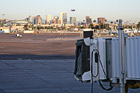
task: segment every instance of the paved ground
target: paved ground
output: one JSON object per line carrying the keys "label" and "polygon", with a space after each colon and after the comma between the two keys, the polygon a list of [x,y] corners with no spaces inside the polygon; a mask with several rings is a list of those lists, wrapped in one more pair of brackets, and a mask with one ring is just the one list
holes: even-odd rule
{"label": "paved ground", "polygon": [[[0,60],[0,93],[90,93],[90,84],[82,83],[77,82],[73,77],[74,60],[72,59],[57,59],[39,60],[22,60],[18,59],[20,60]],[[112,91],[108,92],[105,91],[101,89],[98,85],[98,83],[96,84],[94,84],[94,93],[119,93],[119,88],[114,88]],[[129,93],[140,93],[139,90],[130,90]]]}
{"label": "paved ground", "polygon": [[15,54],[16,55],[73,55],[75,52],[75,46],[76,40],[80,38],[80,35],[78,34],[63,34],[61,35],[57,33],[58,34],[21,34],[24,36],[21,38],[17,38],[15,34],[0,34],[0,55],[4,55],[3,54],[7,55],[11,54],[11,55]]}

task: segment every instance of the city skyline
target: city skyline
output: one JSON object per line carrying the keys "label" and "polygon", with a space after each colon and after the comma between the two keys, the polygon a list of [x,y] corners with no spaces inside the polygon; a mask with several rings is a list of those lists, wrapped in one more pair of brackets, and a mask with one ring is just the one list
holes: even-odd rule
{"label": "city skyline", "polygon": [[[52,16],[56,16],[56,15],[60,17],[60,13],[62,12],[66,12],[68,16],[68,18],[74,16],[77,18],[77,21],[81,21],[81,20],[85,19],[85,16],[90,16],[93,18],[91,19],[96,19],[99,17],[104,17],[109,20],[123,19],[125,21],[130,21],[139,22],[140,18],[140,13],[138,12],[140,7],[139,5],[140,1],[138,0],[122,0],[124,1],[118,0],[88,0],[84,1],[76,0],[77,1],[71,0],[67,0],[69,1],[63,0],[50,0],[52,1],[46,0],[32,0],[28,1],[26,0],[22,1],[16,0],[0,0],[1,2],[0,14],[0,18],[2,18],[2,14],[6,14],[4,18],[9,19],[23,19],[29,16],[29,15],[33,16],[37,15],[41,15],[43,19],[46,19],[46,15],[49,14]],[[76,11],[74,12],[70,11],[71,9],[75,9]]]}

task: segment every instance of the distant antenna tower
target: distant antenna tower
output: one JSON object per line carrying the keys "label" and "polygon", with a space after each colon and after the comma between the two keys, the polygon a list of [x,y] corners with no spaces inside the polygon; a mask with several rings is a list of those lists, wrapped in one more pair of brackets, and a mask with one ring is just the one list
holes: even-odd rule
{"label": "distant antenna tower", "polygon": [[5,16],[5,15],[6,14],[2,14],[3,20]]}

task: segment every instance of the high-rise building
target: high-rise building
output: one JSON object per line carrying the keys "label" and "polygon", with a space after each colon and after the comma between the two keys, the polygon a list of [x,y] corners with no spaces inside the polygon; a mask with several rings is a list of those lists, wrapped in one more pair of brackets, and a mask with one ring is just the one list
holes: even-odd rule
{"label": "high-rise building", "polygon": [[72,24],[76,25],[76,17],[70,17],[70,24]]}
{"label": "high-rise building", "polygon": [[90,16],[86,16],[86,24],[88,25],[92,23],[92,20]]}
{"label": "high-rise building", "polygon": [[58,20],[58,24],[61,24],[61,20]]}
{"label": "high-rise building", "polygon": [[61,24],[67,24],[67,13],[63,12],[61,12]]}
{"label": "high-rise building", "polygon": [[55,16],[53,20],[54,25],[55,24],[58,24],[59,20],[59,17],[57,16]]}
{"label": "high-rise building", "polygon": [[42,24],[42,19],[40,15],[37,15],[36,20],[36,24]]}
{"label": "high-rise building", "polygon": [[98,20],[98,25],[100,23],[105,24],[106,20],[105,18],[101,17],[100,17],[96,20]]}
{"label": "high-rise building", "polygon": [[38,17],[34,16],[34,24],[37,24],[37,18]]}
{"label": "high-rise building", "polygon": [[33,16],[29,16],[28,21],[32,23],[33,25],[34,23],[34,17]]}
{"label": "high-rise building", "polygon": [[46,23],[49,24],[50,24],[51,20],[51,15],[47,15],[46,18]]}

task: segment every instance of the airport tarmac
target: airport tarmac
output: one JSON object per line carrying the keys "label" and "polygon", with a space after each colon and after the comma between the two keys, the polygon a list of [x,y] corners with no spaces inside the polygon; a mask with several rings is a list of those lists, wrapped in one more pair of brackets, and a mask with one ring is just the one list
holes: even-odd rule
{"label": "airport tarmac", "polygon": [[22,38],[18,38],[17,39],[16,34],[0,34],[0,55],[4,54],[7,55],[11,54],[14,55],[28,55],[26,54],[33,55],[74,55],[75,51],[75,46],[76,40],[81,38],[79,34],[62,34],[56,33],[51,34],[51,33],[49,34],[22,34],[23,37]]}
{"label": "airport tarmac", "polygon": [[[90,83],[81,83],[75,80],[73,74],[75,62],[74,58],[75,48],[75,44],[77,39],[81,38],[80,36],[76,34],[62,35],[57,34],[53,35],[43,34],[29,34],[23,35],[23,38],[19,38],[15,37],[15,34],[0,34],[0,93],[90,93]],[[120,89],[115,87],[112,91],[108,92],[101,89],[98,83],[94,83],[94,93],[120,93]],[[129,93],[140,93],[139,89],[135,90],[129,90]],[[106,88],[109,84],[105,84]]]}
{"label": "airport tarmac", "polygon": [[[22,59],[16,60],[0,60],[0,93],[90,93],[90,83],[81,83],[75,80],[73,75],[74,67],[74,59],[57,59],[53,58],[55,59],[37,60],[29,60],[31,59],[25,60],[20,60]],[[109,92],[105,91],[100,88],[98,83],[94,83],[94,88],[93,86],[94,92],[95,93],[119,93],[120,91],[120,89],[119,88],[115,88],[111,91]],[[139,93],[140,90],[129,90],[129,93]],[[106,87],[109,85],[105,84]]]}

